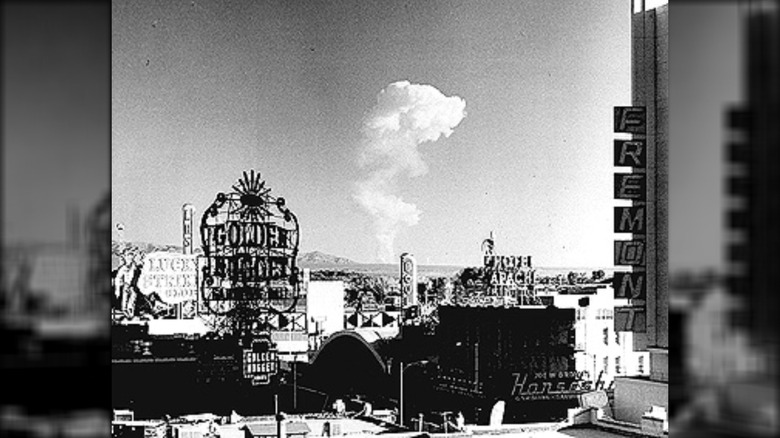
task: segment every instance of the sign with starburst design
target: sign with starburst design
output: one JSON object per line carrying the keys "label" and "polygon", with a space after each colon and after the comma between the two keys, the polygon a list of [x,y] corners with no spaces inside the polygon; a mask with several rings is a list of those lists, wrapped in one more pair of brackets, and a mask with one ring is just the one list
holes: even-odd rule
{"label": "sign with starburst design", "polygon": [[285,199],[272,196],[260,174],[253,171],[244,173],[230,193],[218,193],[215,200],[202,216],[200,231],[203,259],[199,281],[202,300],[207,310],[217,314],[225,314],[237,308],[283,312],[294,307],[299,295],[299,271],[296,265],[299,239],[299,226],[296,216],[287,208]]}

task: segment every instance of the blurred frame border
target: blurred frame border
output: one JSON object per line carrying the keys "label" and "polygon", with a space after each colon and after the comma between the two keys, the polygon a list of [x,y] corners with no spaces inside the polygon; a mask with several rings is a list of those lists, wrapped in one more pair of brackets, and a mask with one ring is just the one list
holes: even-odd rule
{"label": "blurred frame border", "polygon": [[[675,29],[697,24],[675,21],[674,4],[704,10],[709,7],[733,6],[737,9],[739,32],[739,99],[725,104],[720,110],[721,142],[716,148],[722,158],[723,170],[719,177],[722,182],[723,225],[721,232],[724,257],[720,266],[694,273],[670,263],[670,323],[675,359],[671,405],[674,412],[670,426],[675,436],[779,436],[777,353],[779,345],[776,319],[778,299],[772,288],[779,257],[775,247],[780,237],[780,179],[775,177],[780,159],[778,140],[778,104],[780,77],[780,5],[776,1],[754,0],[709,1],[678,0],[671,2],[671,42],[674,51]],[[675,142],[675,132],[672,127],[672,148],[686,148],[684,144]],[[674,65],[672,60],[672,83],[674,83]]]}
{"label": "blurred frame border", "polygon": [[[0,389],[0,436],[30,436],[99,437],[110,436],[110,248],[111,214],[110,180],[111,108],[111,3],[94,1],[5,1],[0,5],[2,56],[2,121],[0,225]],[[45,388],[45,396],[32,388]]]}

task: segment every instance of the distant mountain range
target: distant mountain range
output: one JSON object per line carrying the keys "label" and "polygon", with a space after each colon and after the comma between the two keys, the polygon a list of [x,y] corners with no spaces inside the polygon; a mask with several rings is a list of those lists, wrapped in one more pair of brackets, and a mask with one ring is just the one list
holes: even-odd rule
{"label": "distant mountain range", "polygon": [[[299,253],[297,260],[299,264],[304,265],[358,265],[359,263],[346,258],[324,253],[319,251]],[[143,242],[125,242],[123,245],[116,241],[112,240],[112,255],[119,255],[123,249],[129,248],[133,251],[140,251],[146,253],[162,251],[165,252],[182,252],[182,247],[178,245],[162,245]],[[201,252],[201,248],[195,248],[196,253]]]}
{"label": "distant mountain range", "polygon": [[355,265],[360,263],[358,263],[349,259],[324,253],[319,251],[313,251],[311,252],[303,253],[299,255],[297,260],[299,264],[304,265]]}

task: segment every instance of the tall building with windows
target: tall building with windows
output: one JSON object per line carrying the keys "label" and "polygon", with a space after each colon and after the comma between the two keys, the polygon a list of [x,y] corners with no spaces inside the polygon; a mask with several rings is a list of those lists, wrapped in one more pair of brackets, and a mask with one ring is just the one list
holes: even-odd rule
{"label": "tall building with windows", "polygon": [[644,415],[654,407],[668,410],[668,309],[668,94],[668,4],[658,4],[641,0],[632,0],[631,33],[632,42],[631,61],[632,87],[632,107],[644,107],[646,116],[646,132],[644,140],[646,145],[646,166],[644,170],[646,183],[646,213],[645,254],[646,299],[644,305],[646,319],[644,325],[633,330],[635,350],[649,351],[649,377],[635,376],[617,377],[615,383],[614,415],[616,419],[640,424]]}
{"label": "tall building with windows", "polygon": [[613,289],[608,283],[596,286],[584,287],[581,293],[554,294],[553,299],[554,305],[559,308],[575,309],[575,369],[594,381],[603,382],[605,387],[610,388],[617,376],[647,376],[649,372],[649,353],[645,351],[634,351],[634,332],[615,331],[614,316],[614,307],[626,305],[628,300],[615,298]]}

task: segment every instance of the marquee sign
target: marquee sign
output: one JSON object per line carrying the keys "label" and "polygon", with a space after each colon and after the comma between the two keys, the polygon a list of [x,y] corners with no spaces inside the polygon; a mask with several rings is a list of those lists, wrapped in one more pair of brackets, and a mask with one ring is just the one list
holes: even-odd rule
{"label": "marquee sign", "polygon": [[204,262],[201,271],[200,285],[202,298],[207,309],[214,313],[224,314],[239,302],[245,307],[247,303],[254,304],[256,308],[279,312],[288,312],[294,308],[299,296],[299,271],[296,265],[299,240],[299,226],[296,216],[288,209],[284,198],[273,197],[258,173],[252,172],[244,175],[233,188],[233,192],[217,194],[216,199],[204,213],[201,220],[200,231]]}
{"label": "marquee sign", "polygon": [[[613,166],[631,168],[631,172],[619,172],[614,174],[614,199],[631,200],[632,206],[614,206],[614,233],[631,233],[632,240],[615,240],[614,245],[614,265],[619,266],[631,266],[631,272],[615,272],[613,280],[613,286],[616,298],[629,300],[630,306],[615,307],[615,331],[646,332],[645,314],[646,278],[647,196],[647,147],[645,138],[634,138],[630,140],[614,140]],[[646,134],[646,109],[642,107],[614,107],[614,132],[643,136]]]}

